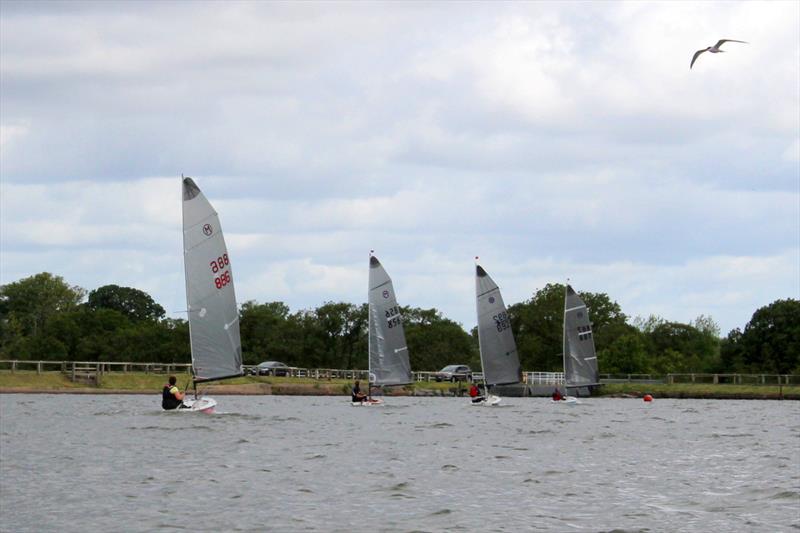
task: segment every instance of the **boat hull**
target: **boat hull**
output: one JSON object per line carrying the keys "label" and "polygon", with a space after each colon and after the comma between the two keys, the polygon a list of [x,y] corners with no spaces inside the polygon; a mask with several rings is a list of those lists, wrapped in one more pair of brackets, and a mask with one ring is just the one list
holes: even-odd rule
{"label": "boat hull", "polygon": [[551,400],[551,404],[552,403],[567,405],[574,405],[582,403],[575,397],[568,396],[560,400]]}
{"label": "boat hull", "polygon": [[217,402],[213,398],[207,397],[195,399],[186,399],[182,402],[188,408],[178,409],[175,411],[184,412],[198,412],[207,414],[211,414],[214,412]]}
{"label": "boat hull", "polygon": [[373,399],[362,401],[364,402],[351,402],[351,406],[360,406],[364,407],[377,406],[382,406],[385,402],[381,399],[373,398]]}
{"label": "boat hull", "polygon": [[478,402],[472,402],[471,405],[478,406],[495,406],[500,404],[502,400],[501,397],[494,395],[490,395],[482,400]]}

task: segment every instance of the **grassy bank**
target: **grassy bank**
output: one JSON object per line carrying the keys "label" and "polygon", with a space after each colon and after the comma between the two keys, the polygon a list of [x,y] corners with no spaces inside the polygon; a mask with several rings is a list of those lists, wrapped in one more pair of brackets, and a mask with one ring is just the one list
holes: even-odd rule
{"label": "grassy bank", "polygon": [[603,385],[598,392],[598,396],[625,396],[642,397],[646,394],[650,394],[655,398],[738,399],[780,399],[782,394],[783,399],[800,400],[800,386],[794,385],[785,385],[781,388],[777,385],[746,385],[685,383],[669,384],[652,384],[618,383]]}
{"label": "grassy bank", "polygon": [[[57,372],[45,372],[38,374],[34,371],[0,371],[0,392],[107,393],[158,394],[168,378],[162,374],[128,373],[108,373],[103,375],[98,386],[71,382],[68,375]],[[605,385],[598,390],[598,396],[617,397],[641,397],[648,393],[657,398],[771,399],[787,399],[800,400],[800,386],[754,385],[704,384],[648,384],[623,383]],[[200,385],[199,389],[203,392],[218,394],[291,395],[348,395],[353,381],[336,379],[326,380],[263,376],[245,376],[243,377]],[[452,396],[458,391],[460,385],[448,383],[423,382],[401,387],[392,388],[386,394],[409,395]],[[183,389],[191,384],[189,374],[178,374],[178,386]],[[462,391],[467,387],[461,383]]]}
{"label": "grassy bank", "polygon": [[[102,376],[98,386],[72,382],[67,374],[59,372],[43,372],[39,375],[34,371],[0,371],[0,392],[9,393],[17,392],[130,393],[159,393],[167,380],[167,376],[162,374],[128,373],[107,373]],[[328,380],[317,380],[310,378],[297,378],[262,376],[245,376],[233,379],[200,384],[198,388],[202,391],[219,394],[272,394],[295,395],[348,395],[353,384],[351,380],[332,379]],[[459,386],[448,383],[439,383],[431,382],[393,388],[386,393],[401,395],[414,393],[436,395],[449,395]],[[182,389],[192,386],[189,374],[177,374],[177,385]]]}

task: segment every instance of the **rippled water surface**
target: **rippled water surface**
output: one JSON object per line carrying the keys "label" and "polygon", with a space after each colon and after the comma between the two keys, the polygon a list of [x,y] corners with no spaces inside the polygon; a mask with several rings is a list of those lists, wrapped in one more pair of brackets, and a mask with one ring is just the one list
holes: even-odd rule
{"label": "rippled water surface", "polygon": [[160,411],[160,396],[0,395],[0,529],[9,531],[396,531],[800,531],[800,402],[658,400],[649,405],[635,399],[586,399],[582,405],[567,406],[536,398],[506,398],[498,408],[474,407],[459,398],[387,398],[385,407],[352,407],[343,397],[220,396],[217,415]]}

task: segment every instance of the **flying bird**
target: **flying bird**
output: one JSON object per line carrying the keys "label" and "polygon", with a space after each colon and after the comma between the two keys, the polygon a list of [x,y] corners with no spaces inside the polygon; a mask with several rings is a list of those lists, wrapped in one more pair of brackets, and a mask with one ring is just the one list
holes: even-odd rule
{"label": "flying bird", "polygon": [[738,40],[728,39],[721,39],[713,46],[708,47],[704,49],[699,50],[695,53],[693,57],[690,66],[690,70],[700,54],[704,52],[718,53],[725,52],[719,48],[725,43],[728,42],[734,42],[748,44],[747,42]]}

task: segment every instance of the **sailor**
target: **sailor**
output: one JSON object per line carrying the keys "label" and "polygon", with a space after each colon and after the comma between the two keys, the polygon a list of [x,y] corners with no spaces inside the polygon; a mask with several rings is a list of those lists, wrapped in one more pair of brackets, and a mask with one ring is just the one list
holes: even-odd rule
{"label": "sailor", "polygon": [[472,399],[472,403],[478,403],[484,400],[484,397],[480,395],[480,391],[477,385],[473,383],[469,390],[469,394]]}
{"label": "sailor", "polygon": [[165,410],[171,410],[185,407],[182,401],[184,397],[184,393],[181,392],[176,385],[176,376],[170,376],[168,380],[168,384],[164,385],[162,393],[162,408]]}
{"label": "sailor", "polygon": [[552,395],[552,400],[555,401],[559,401],[563,399],[563,397],[558,388],[556,387],[553,392]]}
{"label": "sailor", "polygon": [[352,389],[351,397],[353,402],[363,402],[367,399],[367,395],[366,395],[360,391],[360,384],[359,380],[356,380]]}

